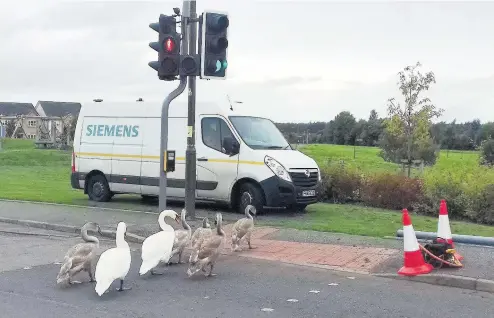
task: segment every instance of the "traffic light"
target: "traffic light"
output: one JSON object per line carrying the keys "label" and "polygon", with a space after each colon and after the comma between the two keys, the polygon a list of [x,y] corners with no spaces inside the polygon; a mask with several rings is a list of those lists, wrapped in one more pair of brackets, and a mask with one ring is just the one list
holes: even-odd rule
{"label": "traffic light", "polygon": [[157,71],[159,79],[167,81],[175,80],[179,74],[180,54],[180,45],[181,43],[180,34],[176,32],[176,21],[174,17],[161,14],[158,23],[152,23],[148,26],[160,34],[158,42],[150,42],[149,46],[158,52],[158,61],[149,62],[148,65]]}
{"label": "traffic light", "polygon": [[227,59],[228,40],[227,33],[229,22],[228,14],[224,13],[209,11],[205,11],[202,15],[202,23],[200,23],[200,43],[199,43],[201,58],[201,68],[200,72],[201,78],[212,79],[226,79],[227,75],[227,68],[228,64]]}

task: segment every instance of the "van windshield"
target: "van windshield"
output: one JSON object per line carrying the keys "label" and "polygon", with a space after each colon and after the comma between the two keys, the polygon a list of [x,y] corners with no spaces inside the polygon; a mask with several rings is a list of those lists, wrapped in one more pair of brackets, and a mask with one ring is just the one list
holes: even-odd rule
{"label": "van windshield", "polygon": [[290,145],[276,126],[271,120],[257,117],[241,116],[229,116],[230,120],[244,142],[253,149],[284,149],[282,150],[292,149]]}

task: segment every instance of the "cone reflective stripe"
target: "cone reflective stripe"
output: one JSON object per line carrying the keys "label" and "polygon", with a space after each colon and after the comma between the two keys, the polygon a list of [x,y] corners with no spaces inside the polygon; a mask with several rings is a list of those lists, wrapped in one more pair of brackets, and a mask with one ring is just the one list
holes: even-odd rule
{"label": "cone reflective stripe", "polygon": [[433,269],[432,265],[425,263],[423,256],[420,250],[418,242],[412,224],[410,216],[407,209],[403,209],[403,227],[404,249],[404,265],[398,272],[398,274],[406,276],[413,276],[430,273]]}
{"label": "cone reflective stripe", "polygon": [[[437,242],[444,242],[444,240],[454,248],[454,242],[453,244],[452,234],[450,226],[448,213],[447,209],[447,205],[445,200],[441,200],[440,206],[438,223],[437,238]],[[463,260],[463,256],[455,252],[455,256],[459,261]]]}

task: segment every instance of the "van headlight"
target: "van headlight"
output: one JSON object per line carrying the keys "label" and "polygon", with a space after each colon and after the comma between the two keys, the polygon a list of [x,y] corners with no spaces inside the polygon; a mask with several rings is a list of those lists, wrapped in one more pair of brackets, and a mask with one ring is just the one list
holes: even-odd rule
{"label": "van headlight", "polygon": [[293,182],[288,172],[278,161],[273,158],[269,156],[265,156],[264,161],[264,162],[269,169],[277,176],[282,179],[289,182]]}

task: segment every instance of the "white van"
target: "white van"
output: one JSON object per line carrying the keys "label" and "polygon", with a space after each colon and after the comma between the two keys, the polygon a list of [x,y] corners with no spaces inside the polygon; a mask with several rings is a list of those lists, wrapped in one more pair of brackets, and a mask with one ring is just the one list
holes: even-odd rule
{"label": "white van", "polygon": [[[319,200],[321,179],[319,167],[313,159],[292,148],[273,122],[269,119],[242,115],[227,105],[223,109],[216,104],[198,102],[196,108],[196,127],[197,175],[196,200],[225,203],[242,213],[247,204],[253,204],[259,212],[266,208],[286,208],[300,210]],[[153,196],[159,196],[160,150],[160,126],[161,102],[136,102],[110,103],[105,101],[82,104],[75,132],[71,182],[72,188],[81,189],[94,201],[109,201],[113,195],[126,193]],[[173,200],[185,200],[185,157],[187,133],[187,103],[175,101],[170,105],[168,150],[176,150],[176,171],[168,173],[167,196]]]}

